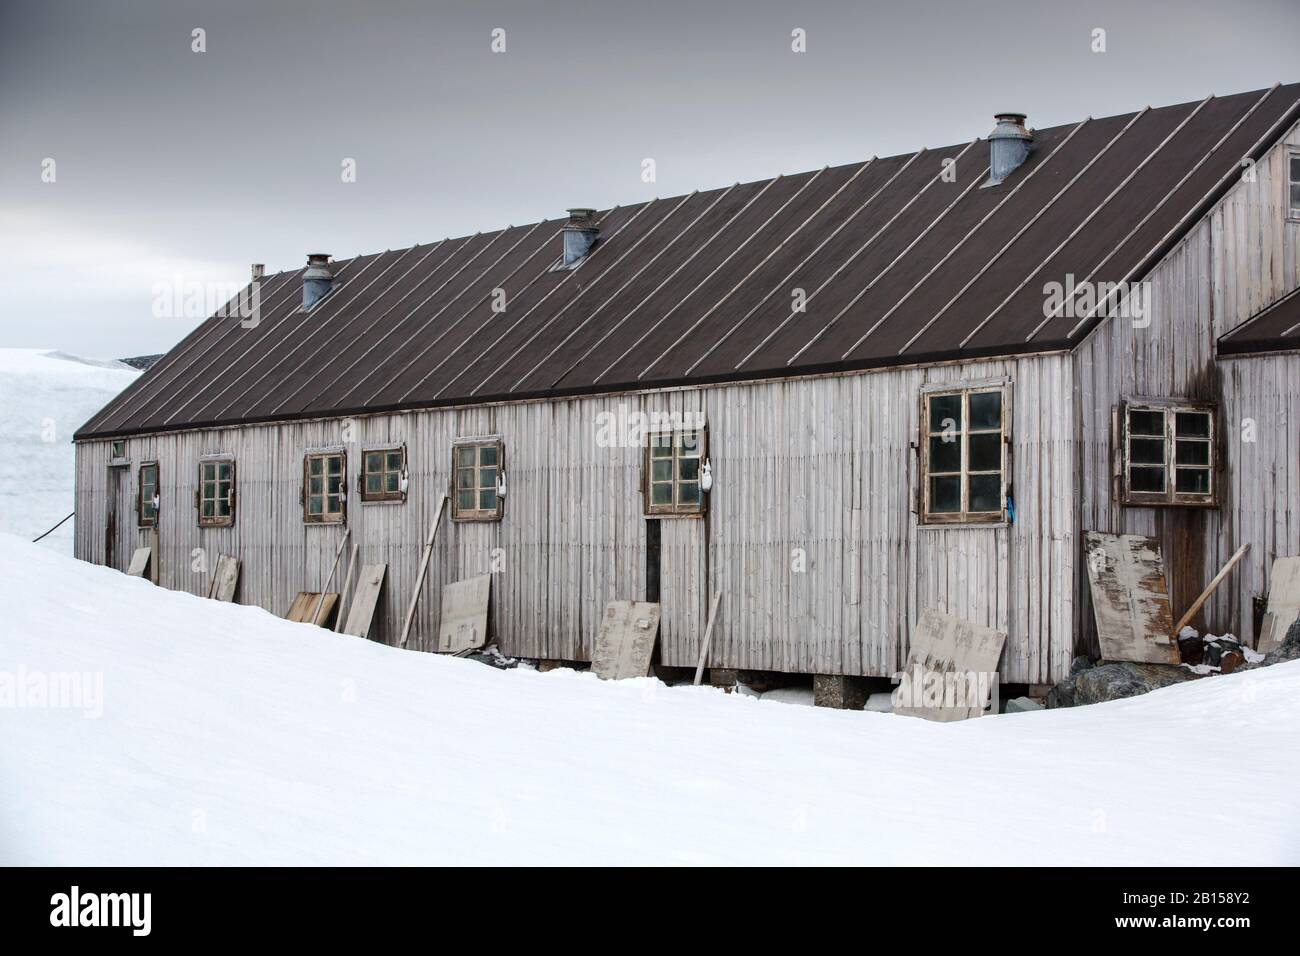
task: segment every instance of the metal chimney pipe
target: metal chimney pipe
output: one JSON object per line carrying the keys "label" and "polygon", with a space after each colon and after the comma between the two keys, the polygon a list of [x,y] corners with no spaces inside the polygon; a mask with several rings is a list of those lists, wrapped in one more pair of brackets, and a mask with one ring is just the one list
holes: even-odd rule
{"label": "metal chimney pipe", "polygon": [[307,266],[303,276],[303,311],[309,310],[330,291],[333,279],[333,275],[328,265],[330,256],[324,253],[314,253],[307,256]]}
{"label": "metal chimney pipe", "polygon": [[990,176],[989,185],[998,185],[1026,161],[1031,149],[1033,137],[1024,125],[1026,113],[995,113],[997,124],[988,137],[990,149]]}
{"label": "metal chimney pipe", "polygon": [[599,230],[595,220],[596,210],[588,208],[572,208],[567,211],[570,217],[568,222],[563,228],[563,268],[572,268],[587,255],[597,239]]}

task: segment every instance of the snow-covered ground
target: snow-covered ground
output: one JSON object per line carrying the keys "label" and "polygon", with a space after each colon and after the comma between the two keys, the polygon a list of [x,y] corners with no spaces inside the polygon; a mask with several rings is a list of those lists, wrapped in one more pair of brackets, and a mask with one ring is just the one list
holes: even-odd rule
{"label": "snow-covered ground", "polygon": [[[475,662],[395,649],[277,619],[257,608],[216,604],[0,537],[0,863],[76,864],[393,863],[791,863],[1300,864],[1300,762],[1295,759],[1295,728],[1300,722],[1300,662],[1198,681],[1116,703],[940,724],[885,714],[803,708],[707,688],[670,688],[650,679],[606,683],[573,671],[498,671]],[[39,706],[32,694],[61,690],[63,707]]]}
{"label": "snow-covered ground", "polygon": [[[0,530],[32,540],[74,510],[74,451],[71,441],[73,432],[141,373],[118,361],[89,359],[49,350],[0,348],[0,446],[5,452],[0,458]],[[45,538],[40,544],[70,555],[73,548],[73,519]]]}

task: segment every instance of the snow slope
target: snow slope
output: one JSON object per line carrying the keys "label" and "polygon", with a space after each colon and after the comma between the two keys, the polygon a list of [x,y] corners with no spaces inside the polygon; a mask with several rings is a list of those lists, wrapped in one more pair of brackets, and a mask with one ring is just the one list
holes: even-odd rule
{"label": "snow slope", "polygon": [[[9,703],[0,697],[0,863],[87,864],[382,863],[796,863],[1275,864],[1300,862],[1294,727],[1300,722],[1300,662],[1204,680],[1109,704],[939,724],[894,715],[797,707],[703,688],[669,688],[651,679],[604,683],[578,672],[498,671],[474,662],[406,651],[279,620],[256,608],[218,604],[167,590],[0,535],[0,681],[9,674]],[[60,672],[102,674],[102,707],[13,707],[19,667],[28,688]]]}
{"label": "snow slope", "polygon": [[[74,432],[141,373],[118,361],[86,359],[50,350],[0,348],[0,447],[6,451],[0,458],[0,530],[32,540],[74,510],[74,452],[71,439]],[[40,544],[66,554],[72,554],[74,518],[44,539]]]}

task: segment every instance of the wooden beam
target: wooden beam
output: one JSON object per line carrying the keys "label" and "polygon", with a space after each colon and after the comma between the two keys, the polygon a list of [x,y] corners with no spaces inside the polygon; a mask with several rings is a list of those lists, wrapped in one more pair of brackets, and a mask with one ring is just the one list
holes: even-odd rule
{"label": "wooden beam", "polygon": [[1206,587],[1174,627],[1171,637],[1176,641],[1181,631],[1194,617],[1213,592],[1245,554],[1249,548],[1249,543],[1242,545]]}
{"label": "wooden beam", "polygon": [[418,603],[433,547],[435,537],[447,499],[447,495],[443,494],[440,499],[436,513],[430,527],[426,542],[424,546],[418,573],[399,643],[402,648],[406,645]]}
{"label": "wooden beam", "polygon": [[[354,542],[347,571],[340,591],[339,612],[336,618],[335,631],[340,632],[342,628],[345,610],[347,604],[349,583],[356,581],[358,570],[359,543]],[[354,583],[354,597],[356,585]]]}
{"label": "wooden beam", "polygon": [[328,576],[325,582],[313,617],[313,621],[318,620],[325,600],[325,595],[329,590],[343,551],[350,536],[351,529],[347,527],[338,548]]}
{"label": "wooden beam", "polygon": [[710,646],[711,638],[721,597],[721,591],[715,593],[702,642],[694,678],[694,685],[697,686],[701,684],[703,674]]}

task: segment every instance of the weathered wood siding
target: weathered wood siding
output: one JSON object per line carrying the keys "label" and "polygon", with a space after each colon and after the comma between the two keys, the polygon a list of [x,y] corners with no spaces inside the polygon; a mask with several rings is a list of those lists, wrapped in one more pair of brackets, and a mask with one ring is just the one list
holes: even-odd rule
{"label": "weathered wood siding", "polygon": [[[1100,326],[1074,353],[1079,392],[1077,433],[1082,493],[1081,529],[1154,536],[1162,541],[1174,614],[1179,615],[1241,544],[1250,543],[1248,555],[1203,609],[1201,623],[1215,633],[1231,632],[1253,641],[1253,598],[1267,590],[1266,576],[1276,555],[1300,553],[1300,530],[1292,514],[1300,510],[1300,435],[1300,361],[1294,356],[1249,356],[1215,361],[1216,340],[1300,284],[1300,223],[1286,221],[1285,200],[1287,147],[1300,145],[1300,127],[1296,127],[1255,165],[1253,181],[1241,180],[1152,271],[1152,324],[1136,329],[1131,321],[1112,319]],[[1122,399],[1135,396],[1201,399],[1219,403],[1221,507],[1214,509],[1124,507],[1111,499],[1110,469],[1111,408]],[[1086,583],[1080,590],[1078,628],[1095,650],[1095,627]],[[1251,419],[1254,441],[1245,441],[1247,419]]]}
{"label": "weathered wood siding", "polygon": [[[283,615],[297,591],[320,589],[341,538],[340,526],[304,525],[299,497],[303,454],[309,448],[345,444],[353,482],[363,446],[406,442],[411,483],[406,503],[362,503],[351,484],[347,518],[363,564],[387,562],[389,569],[373,633],[388,643],[396,642],[430,518],[449,483],[450,445],[456,437],[498,435],[504,438],[508,494],[500,523],[456,523],[444,518],[409,647],[432,649],[443,585],[493,570],[494,550],[501,569],[492,586],[493,622],[506,653],[538,658],[589,660],[605,602],[643,598],[646,566],[640,447],[600,447],[599,413],[705,413],[715,482],[707,517],[662,519],[662,663],[694,665],[712,590],[720,587],[723,598],[710,664],[809,673],[892,675],[906,656],[908,633],[922,609],[932,607],[1008,632],[1004,680],[1042,683],[1062,676],[1070,660],[1076,594],[1071,359],[1065,354],[1021,359],[903,369],[819,379],[692,389],[153,435],[127,441],[132,464],[123,484],[134,490],[140,460],[157,459],[161,470],[161,585],[203,595],[218,552],[243,560],[238,600]],[[1004,378],[1011,381],[1011,467],[1019,520],[1012,526],[920,528],[914,511],[919,393],[925,383]],[[77,556],[102,562],[108,444],[89,441],[78,446]],[[237,515],[231,528],[198,528],[193,503],[199,457],[228,452],[237,460]],[[131,510],[119,526],[119,563],[142,538]],[[806,556],[805,571],[797,571],[797,548]],[[348,547],[339,573],[350,576]]]}

